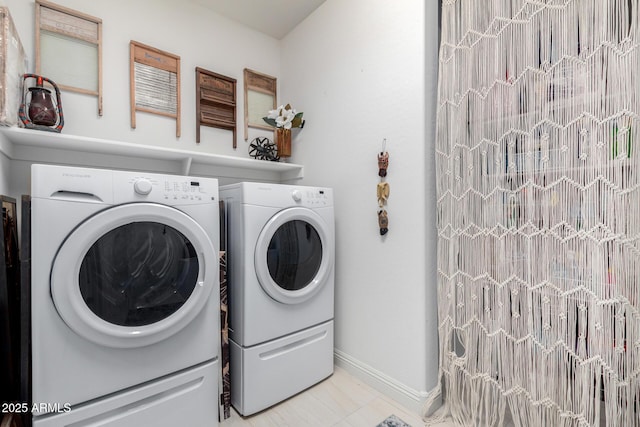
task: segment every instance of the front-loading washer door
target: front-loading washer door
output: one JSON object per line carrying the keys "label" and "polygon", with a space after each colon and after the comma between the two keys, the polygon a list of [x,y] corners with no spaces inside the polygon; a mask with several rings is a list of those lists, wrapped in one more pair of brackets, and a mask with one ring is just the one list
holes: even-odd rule
{"label": "front-loading washer door", "polygon": [[310,209],[295,207],[279,211],[265,225],[258,238],[254,256],[255,268],[259,283],[266,293],[278,302],[289,304],[297,304],[312,298],[327,282],[333,268],[333,235],[327,225],[320,216]]}
{"label": "front-loading washer door", "polygon": [[51,278],[51,293],[56,309],[66,324],[74,331],[85,338],[101,345],[123,348],[146,346],[163,340],[182,329],[202,310],[215,284],[215,268],[208,275],[206,269],[207,263],[217,262],[213,245],[203,228],[189,216],[174,208],[152,203],[132,203],[109,208],[89,218],[73,230],[60,247],[52,265]]}

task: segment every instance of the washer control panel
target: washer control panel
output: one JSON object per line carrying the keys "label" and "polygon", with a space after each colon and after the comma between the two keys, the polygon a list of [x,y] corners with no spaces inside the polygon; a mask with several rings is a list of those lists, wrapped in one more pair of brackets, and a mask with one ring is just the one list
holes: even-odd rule
{"label": "washer control panel", "polygon": [[[119,181],[114,189],[114,197],[119,198],[118,192],[124,190],[124,186],[128,187],[127,195],[135,194],[136,200],[172,204],[197,204],[206,202],[217,201],[218,191],[218,187],[217,180],[212,178],[198,178],[155,174],[127,173],[126,177]],[[123,189],[117,191],[117,186]]]}
{"label": "washer control panel", "polygon": [[163,197],[167,200],[171,200],[175,201],[182,200],[195,200],[199,201],[208,199],[205,189],[198,180],[166,180],[161,183],[163,193]]}
{"label": "washer control panel", "polygon": [[302,206],[309,207],[317,207],[328,206],[330,202],[330,198],[328,195],[326,190],[308,187],[304,187],[292,190],[291,195],[292,200],[298,204]]}

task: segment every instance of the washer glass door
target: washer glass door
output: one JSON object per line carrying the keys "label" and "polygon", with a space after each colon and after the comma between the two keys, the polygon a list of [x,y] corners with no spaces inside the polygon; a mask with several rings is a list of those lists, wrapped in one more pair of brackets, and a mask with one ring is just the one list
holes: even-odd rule
{"label": "washer glass door", "polygon": [[280,302],[294,304],[306,301],[320,290],[332,273],[333,261],[333,236],[327,224],[312,210],[297,207],[283,210],[270,219],[261,232],[256,246],[255,259],[256,270],[261,286],[271,297]]}
{"label": "washer glass door", "polygon": [[179,231],[169,225],[156,222],[138,221],[117,227],[98,238],[85,255],[80,267],[79,278],[80,292],[84,301],[93,313],[107,322],[122,326],[139,326],[153,324],[166,318],[178,311],[188,299],[196,286],[199,268],[198,258],[193,244]]}
{"label": "washer glass door", "polygon": [[204,307],[217,280],[215,250],[207,234],[197,222],[183,212],[167,206],[148,203],[136,203],[117,206],[100,212],[80,224],[62,244],[53,263],[51,277],[51,292],[57,311],[70,328],[87,339],[110,347],[137,347],[152,344],[167,338],[187,325]]}

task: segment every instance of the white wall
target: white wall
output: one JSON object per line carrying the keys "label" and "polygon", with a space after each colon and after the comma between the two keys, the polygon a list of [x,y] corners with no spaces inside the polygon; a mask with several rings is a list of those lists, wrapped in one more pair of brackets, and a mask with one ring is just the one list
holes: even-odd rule
{"label": "white wall", "polygon": [[[409,400],[420,401],[435,384],[437,373],[437,354],[435,188],[433,140],[435,133],[435,97],[437,78],[437,2],[370,0],[328,0],[282,41],[281,100],[304,112],[307,122],[304,129],[294,132],[293,162],[305,164],[305,183],[335,187],[336,200],[336,348],[338,360],[369,377],[376,377],[380,386],[399,390]],[[390,162],[387,179],[391,189],[388,207],[390,232],[380,237],[377,220],[376,185],[379,181],[377,161],[383,138],[387,139]]]}
{"label": "white wall", "polygon": [[[111,0],[97,1],[75,0],[56,0],[54,3],[103,19],[103,70],[104,114],[98,117],[96,98],[65,91],[61,94],[65,117],[64,133],[224,154],[248,157],[243,127],[244,110],[242,80],[243,68],[249,68],[275,76],[280,76],[279,42],[218,15],[191,1],[161,0]],[[180,56],[181,60],[182,116],[181,137],[176,139],[175,119],[137,112],[137,129],[130,128],[129,64],[129,43],[131,39]],[[195,143],[195,70],[197,66],[237,79],[237,112],[238,150],[232,150],[232,132],[202,126],[201,144]],[[30,71],[35,72],[34,14],[35,4],[32,0],[3,0],[11,12],[30,62]],[[251,129],[249,141],[261,132]]]}

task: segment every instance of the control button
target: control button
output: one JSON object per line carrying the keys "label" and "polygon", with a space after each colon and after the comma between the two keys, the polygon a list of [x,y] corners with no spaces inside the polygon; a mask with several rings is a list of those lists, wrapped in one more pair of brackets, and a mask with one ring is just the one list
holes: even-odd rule
{"label": "control button", "polygon": [[300,201],[302,198],[302,193],[298,190],[294,190],[292,193],[292,197],[294,201]]}
{"label": "control button", "polygon": [[142,178],[135,181],[134,186],[134,191],[138,194],[142,195],[146,195],[150,193],[152,189],[152,185],[150,181],[148,179]]}

